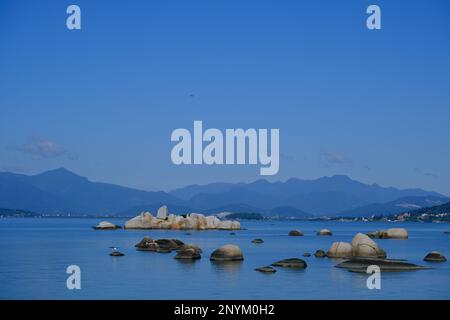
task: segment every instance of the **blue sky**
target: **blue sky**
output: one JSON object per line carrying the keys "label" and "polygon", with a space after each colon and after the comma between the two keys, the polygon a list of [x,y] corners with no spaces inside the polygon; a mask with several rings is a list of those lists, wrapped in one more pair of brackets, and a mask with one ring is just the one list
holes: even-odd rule
{"label": "blue sky", "polygon": [[[194,120],[202,120],[205,127],[224,128],[280,128],[280,172],[269,180],[283,180],[293,177],[313,179],[324,175],[343,174],[364,182],[399,187],[421,187],[450,195],[450,124],[450,3],[444,0],[420,1],[196,1],[40,1],[0,0],[0,170],[31,174],[59,167],[65,167],[91,179],[151,190],[168,189],[193,183],[252,181],[261,178],[258,166],[174,166],[170,158],[170,133],[177,128],[192,128]],[[82,31],[66,30],[66,9],[69,4],[78,4],[82,11]],[[368,4],[378,4],[382,11],[382,30],[370,32],[365,25]]]}

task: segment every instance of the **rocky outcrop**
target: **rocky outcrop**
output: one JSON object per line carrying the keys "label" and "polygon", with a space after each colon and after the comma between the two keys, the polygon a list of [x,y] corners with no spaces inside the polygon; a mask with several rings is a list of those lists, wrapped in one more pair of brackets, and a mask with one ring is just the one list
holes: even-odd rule
{"label": "rocky outcrop", "polygon": [[408,239],[408,232],[406,229],[402,228],[392,228],[385,230],[381,230],[369,233],[367,235],[372,238],[385,239]]}
{"label": "rocky outcrop", "polygon": [[338,268],[344,268],[350,271],[366,273],[369,266],[374,265],[379,267],[382,272],[408,271],[419,270],[428,268],[410,263],[402,261],[396,260],[378,259],[358,258],[352,258],[341,263],[335,266]]}
{"label": "rocky outcrop", "polygon": [[322,229],[318,231],[317,234],[317,235],[322,236],[331,236],[332,234],[332,232],[330,230],[326,229]]}
{"label": "rocky outcrop", "polygon": [[125,225],[125,229],[159,229],[182,230],[206,230],[210,229],[229,230],[239,230],[241,227],[239,222],[228,220],[222,221],[215,216],[210,216],[206,217],[202,214],[197,213],[193,213],[183,216],[173,214],[169,214],[167,206],[163,206],[158,209],[157,217],[153,217],[150,212],[144,212],[137,216],[127,221]]}
{"label": "rocky outcrop", "polygon": [[93,229],[98,230],[112,230],[121,229],[122,227],[111,223],[106,221],[101,221],[97,226],[93,226]]}
{"label": "rocky outcrop", "polygon": [[212,252],[211,257],[210,255],[210,260],[215,261],[239,261],[244,260],[243,254],[241,250],[238,246],[229,244],[221,247]]}
{"label": "rocky outcrop", "polygon": [[386,253],[378,246],[379,245],[366,235],[359,232],[353,239],[351,243],[352,249],[352,257],[382,258],[386,258]]}
{"label": "rocky outcrop", "polygon": [[425,256],[424,261],[431,262],[443,262],[447,261],[446,257],[439,252],[435,251],[432,251]]}
{"label": "rocky outcrop", "polygon": [[344,242],[334,242],[330,248],[327,253],[327,256],[331,258],[348,258],[352,257],[352,246],[350,243]]}
{"label": "rocky outcrop", "polygon": [[183,244],[177,251],[177,255],[176,253],[175,259],[192,260],[200,259],[201,257],[202,250],[197,245],[191,244]]}
{"label": "rocky outcrop", "polygon": [[301,236],[305,235],[300,231],[298,230],[293,230],[289,232],[288,235],[291,236]]}
{"label": "rocky outcrop", "polygon": [[140,215],[133,218],[129,220],[125,223],[125,229],[151,229],[152,227],[152,223],[153,217],[151,213],[149,212],[142,212]]}
{"label": "rocky outcrop", "polygon": [[291,268],[298,269],[304,269],[307,267],[307,263],[303,260],[298,258],[291,258],[287,259],[281,260],[271,264],[272,266],[281,267]]}

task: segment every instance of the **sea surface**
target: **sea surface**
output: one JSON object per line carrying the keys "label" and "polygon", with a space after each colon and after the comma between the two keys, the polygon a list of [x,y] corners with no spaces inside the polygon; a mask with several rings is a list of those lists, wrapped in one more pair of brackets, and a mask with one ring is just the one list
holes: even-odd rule
{"label": "sea surface", "polygon": [[[100,219],[52,218],[0,218],[0,299],[450,299],[450,262],[432,264],[423,261],[424,255],[433,250],[438,250],[450,259],[450,235],[443,232],[450,230],[450,224],[424,223],[330,222],[276,221],[242,221],[241,225],[246,230],[236,231],[234,236],[228,231],[165,231],[161,230],[135,231],[126,230],[104,231],[93,230],[91,226],[96,225]],[[407,240],[380,239],[375,241],[387,252],[389,258],[402,259],[433,268],[428,270],[396,273],[381,273],[381,290],[369,290],[366,285],[368,275],[349,272],[334,267],[340,260],[310,257],[302,258],[304,252],[314,253],[318,249],[327,250],[334,241],[350,241],[357,232],[367,232],[391,227],[405,227],[411,237]],[[175,252],[166,254],[160,253],[136,251],[134,247],[145,235],[154,238],[175,238],[187,243],[195,243],[203,249],[202,259],[192,262],[184,262],[174,259]],[[208,259],[212,251],[225,244],[236,244],[243,250],[245,261],[233,263],[213,263]],[[308,266],[306,270],[291,270],[279,268],[275,274],[263,274],[253,270],[257,267],[265,266],[280,259],[293,257],[306,259]],[[81,270],[81,290],[69,290],[66,285],[67,275],[66,268],[70,265],[78,265]],[[122,257],[110,257],[110,246],[115,246],[126,255]],[[316,236],[315,231],[324,228],[332,230],[334,236]],[[297,228],[306,234],[302,237],[288,237],[288,231]],[[114,223],[123,225],[126,219],[107,219]],[[250,241],[255,238],[263,238],[264,244],[254,244]]]}

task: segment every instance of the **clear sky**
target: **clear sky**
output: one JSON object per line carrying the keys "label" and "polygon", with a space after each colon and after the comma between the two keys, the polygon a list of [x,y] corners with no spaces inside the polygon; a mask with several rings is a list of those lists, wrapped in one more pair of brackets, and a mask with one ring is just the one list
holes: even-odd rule
{"label": "clear sky", "polygon": [[[91,0],[49,1],[0,0],[0,170],[31,174],[63,166],[91,179],[151,190],[168,189],[193,183],[253,181],[261,178],[258,166],[174,166],[170,160],[171,132],[178,127],[192,129],[194,120],[202,120],[205,127],[224,128],[280,128],[280,172],[269,180],[284,180],[291,177],[314,178],[326,175],[345,174],[363,182],[400,187],[421,187],[450,195],[450,2],[445,0],[400,1],[297,1],[187,0],[97,1]],[[382,11],[382,30],[371,31],[366,28],[366,9],[369,4],[378,4]],[[79,4],[82,14],[82,30],[69,31],[66,27],[66,9],[69,4]]]}

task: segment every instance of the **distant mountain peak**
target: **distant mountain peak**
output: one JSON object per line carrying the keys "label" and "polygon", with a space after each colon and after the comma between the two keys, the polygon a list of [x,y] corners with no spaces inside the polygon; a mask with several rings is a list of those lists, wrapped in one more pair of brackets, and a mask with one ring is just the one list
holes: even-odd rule
{"label": "distant mountain peak", "polygon": [[69,181],[74,182],[88,182],[89,180],[85,177],[79,175],[63,167],[55,169],[46,171],[36,175],[33,176],[40,181],[53,182],[68,183]]}

